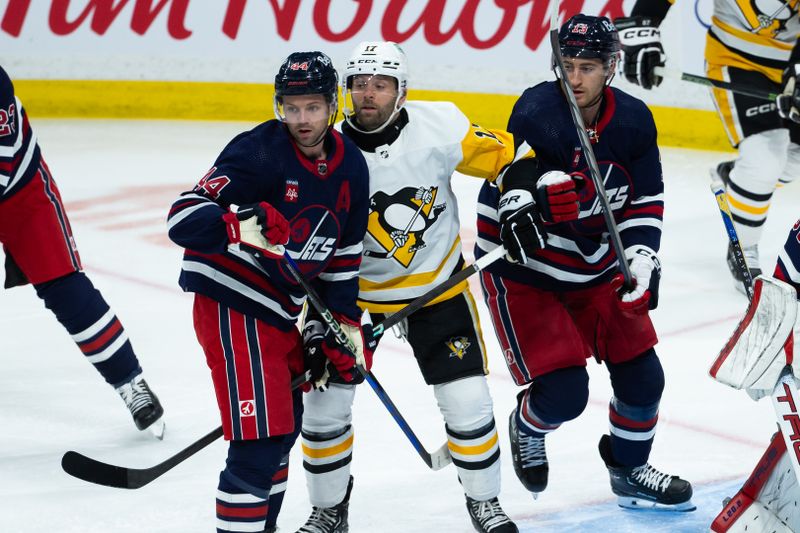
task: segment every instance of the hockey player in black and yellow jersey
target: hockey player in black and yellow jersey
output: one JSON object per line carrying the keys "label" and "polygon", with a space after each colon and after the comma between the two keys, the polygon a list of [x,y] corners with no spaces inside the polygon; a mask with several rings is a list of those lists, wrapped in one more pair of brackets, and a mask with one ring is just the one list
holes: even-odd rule
{"label": "hockey player in black and yellow jersey", "polygon": [[[489,131],[471,123],[456,106],[448,102],[407,101],[407,58],[400,47],[390,42],[363,42],[354,50],[342,77],[346,120],[338,126],[362,150],[370,171],[370,211],[359,275],[359,305],[370,311],[376,323],[463,268],[458,209],[450,183],[454,171],[493,181],[504,167],[515,159],[513,138],[504,131]],[[500,489],[500,454],[492,401],[487,384],[486,354],[475,302],[464,281],[403,321],[403,334],[412,349],[426,383],[432,385],[445,425],[449,448],[465,493],[468,511],[475,529],[482,532],[509,533],[519,531],[497,502]],[[350,469],[354,431],[351,422],[355,386],[332,380],[328,390],[307,393],[301,435],[307,482],[313,510],[308,522],[299,530],[303,533],[333,533],[347,531],[348,500],[352,484]],[[305,331],[311,335],[315,327],[313,319],[306,321]]]}
{"label": "hockey player in black and yellow jersey", "polygon": [[[763,3],[746,0],[716,0],[705,48],[706,71],[709,78],[780,94],[776,105],[766,101],[716,88],[711,91],[715,105],[732,146],[738,149],[737,160],[721,162],[714,171],[725,184],[735,224],[749,266],[754,275],[761,274],[758,253],[758,244],[768,212],[773,192],[779,183],[788,183],[800,173],[800,88],[797,81],[800,70],[800,50],[797,44],[800,33],[799,0],[785,0]],[[627,79],[648,89],[660,84],[661,78],[655,74],[654,67],[664,65],[666,58],[660,42],[658,26],[673,3],[669,0],[637,0],[629,17],[615,20],[623,46],[624,71]],[[739,289],[743,291],[741,276],[736,269],[729,249],[728,262]]]}

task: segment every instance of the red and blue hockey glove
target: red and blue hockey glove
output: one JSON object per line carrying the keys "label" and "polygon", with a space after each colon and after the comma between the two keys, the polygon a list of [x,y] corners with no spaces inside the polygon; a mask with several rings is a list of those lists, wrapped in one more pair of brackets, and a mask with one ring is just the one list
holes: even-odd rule
{"label": "red and blue hockey glove", "polygon": [[631,289],[623,289],[624,280],[622,274],[617,274],[612,281],[612,286],[619,296],[619,305],[622,310],[634,314],[644,314],[649,310],[655,309],[658,304],[658,290],[661,274],[661,267],[660,262],[655,252],[648,248],[641,246],[634,246],[626,250],[626,255],[628,259],[634,284]]}
{"label": "red and blue hockey glove", "polygon": [[287,219],[276,209],[265,201],[257,204],[249,204],[241,206],[234,212],[230,212],[223,215],[230,244],[237,245],[242,249],[258,257],[279,258],[283,257],[283,251],[278,247],[286,244],[289,239],[289,225]]}
{"label": "red and blue hockey glove", "polygon": [[536,202],[543,220],[548,223],[568,222],[578,219],[580,209],[575,181],[572,176],[560,171],[548,171],[537,180],[536,187]]}
{"label": "red and blue hockey glove", "polygon": [[663,78],[655,74],[655,68],[665,66],[666,58],[660,37],[659,22],[656,18],[636,16],[638,17],[622,17],[614,20],[614,24],[618,31],[622,49],[623,73],[628,81],[647,89],[659,86]]}
{"label": "red and blue hockey glove", "polygon": [[776,98],[776,104],[779,115],[783,118],[796,123],[800,123],[800,83],[797,82],[800,75],[800,63],[791,63],[784,71],[783,76],[782,93]]}
{"label": "red and blue hockey glove", "polygon": [[546,234],[538,211],[534,203],[532,194],[526,189],[511,189],[501,195],[498,210],[500,225],[500,237],[507,252],[507,256],[510,261],[524,264],[533,253],[545,246]]}

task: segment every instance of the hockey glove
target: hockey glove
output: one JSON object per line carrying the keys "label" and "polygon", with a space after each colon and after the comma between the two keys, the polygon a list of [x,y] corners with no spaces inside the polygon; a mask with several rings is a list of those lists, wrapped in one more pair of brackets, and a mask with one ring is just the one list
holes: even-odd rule
{"label": "hockey glove", "polygon": [[556,223],[577,220],[579,215],[579,205],[575,182],[570,175],[560,171],[548,171],[537,180],[536,187],[536,202],[543,220],[549,223]]}
{"label": "hockey glove", "polygon": [[327,367],[328,359],[323,352],[322,345],[324,341],[325,333],[325,327],[320,320],[311,318],[307,320],[303,329],[303,337],[304,359],[305,368],[310,371],[311,375],[310,380],[303,387],[304,392],[308,392],[312,386],[316,389],[325,390],[328,381],[330,377]]}
{"label": "hockey glove", "polygon": [[498,210],[500,225],[500,237],[507,252],[508,261],[524,264],[533,253],[545,246],[546,234],[541,219],[534,203],[532,194],[528,191],[523,189],[511,189],[501,195]]}
{"label": "hockey glove", "polygon": [[615,19],[614,23],[619,33],[620,41],[622,48],[623,72],[627,80],[646,89],[651,89],[658,86],[662,81],[662,77],[655,74],[655,67],[665,65],[666,57],[660,38],[659,20],[648,17],[625,17]]}
{"label": "hockey glove", "polygon": [[622,310],[634,314],[644,314],[649,310],[656,309],[658,302],[658,290],[661,274],[661,267],[659,259],[652,250],[643,246],[636,246],[626,250],[626,256],[629,263],[634,285],[632,288],[627,289],[623,288],[624,280],[622,274],[617,274],[612,281],[612,285],[619,295],[619,305]]}
{"label": "hockey glove", "polygon": [[798,77],[800,77],[800,63],[795,63],[789,65],[784,71],[783,76],[782,93],[776,98],[776,104],[779,115],[783,118],[796,123],[800,123],[800,84],[798,84]]}
{"label": "hockey glove", "polygon": [[242,249],[258,257],[281,258],[284,252],[278,247],[286,244],[289,239],[289,224],[283,215],[271,205],[265,202],[240,206],[236,212],[230,212],[223,215],[230,243],[238,246]]}
{"label": "hockey glove", "polygon": [[342,330],[355,347],[354,353],[340,343],[331,329],[327,330],[322,346],[322,350],[326,357],[335,367],[339,376],[347,382],[352,382],[358,372],[355,365],[361,365],[366,371],[370,370],[372,363],[372,356],[377,344],[372,331],[372,325],[366,311],[362,319],[363,324],[355,323],[344,317],[337,317]]}

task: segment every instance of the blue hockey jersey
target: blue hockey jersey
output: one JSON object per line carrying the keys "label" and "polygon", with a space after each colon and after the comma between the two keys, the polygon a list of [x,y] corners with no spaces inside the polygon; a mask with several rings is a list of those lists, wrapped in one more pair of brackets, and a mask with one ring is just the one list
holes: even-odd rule
{"label": "blue hockey jersey", "polygon": [[774,276],[793,285],[798,294],[798,299],[800,299],[800,219],[794,225],[790,232],[784,247],[779,254]]}
{"label": "blue hockey jersey", "polygon": [[186,249],[179,282],[183,290],[206,295],[234,309],[286,330],[292,327],[301,312],[306,294],[286,270],[282,260],[254,257],[230,245],[222,217],[231,206],[267,202],[280,211],[290,223],[290,239],[286,249],[332,311],[357,321],[361,314],[356,302],[358,291],[358,274],[368,213],[368,170],[363,156],[351,141],[331,130],[325,138],[328,160],[309,161],[297,148],[281,121],[271,120],[237,136],[225,147],[212,168],[191,191],[183,193],[173,204],[168,217],[170,239]]}
{"label": "blue hockey jersey", "polygon": [[[516,103],[507,128],[514,136],[518,151],[532,148],[543,169],[583,174],[586,178],[578,191],[580,204],[579,220],[567,223],[547,224],[547,247],[536,252],[524,266],[502,261],[494,263],[488,270],[519,282],[554,291],[573,290],[593,286],[608,280],[617,270],[617,258],[609,239],[601,208],[566,100],[557,82],[544,82],[525,91]],[[587,126],[608,197],[625,250],[642,247],[657,252],[660,246],[663,206],[663,184],[656,129],[651,113],[643,102],[615,88],[605,88],[604,98],[596,124]],[[500,191],[496,185],[486,182],[479,193],[477,257],[501,244],[497,211]]]}
{"label": "blue hockey jersey", "polygon": [[13,84],[6,72],[0,66],[0,201],[10,196],[33,178],[40,165],[41,157],[35,134],[30,125],[27,115],[19,99],[15,96]]}

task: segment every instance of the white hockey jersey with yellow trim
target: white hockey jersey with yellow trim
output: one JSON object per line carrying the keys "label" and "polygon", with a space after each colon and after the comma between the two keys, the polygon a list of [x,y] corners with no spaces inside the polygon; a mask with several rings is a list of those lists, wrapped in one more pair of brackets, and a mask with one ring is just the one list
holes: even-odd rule
{"label": "white hockey jersey with yellow trim", "polygon": [[[458,206],[450,182],[453,172],[457,170],[470,175],[491,180],[514,158],[513,138],[505,131],[490,131],[471,124],[467,117],[451,102],[408,101],[404,107],[408,115],[408,122],[393,143],[375,148],[374,152],[363,151],[370,173],[370,212],[360,272],[359,304],[372,312],[383,313],[394,312],[453,274],[462,259]],[[437,298],[433,303],[448,299],[466,289],[466,281]]]}
{"label": "white hockey jersey with yellow trim", "polygon": [[[718,41],[726,48],[757,64],[778,68],[776,62],[784,63],[788,61],[791,52],[800,34],[800,21],[798,17],[798,8],[800,0],[714,0],[712,24],[709,37]],[[715,51],[715,46],[707,51],[707,59],[713,63],[726,63],[724,57],[714,57],[724,55],[724,50]]]}

